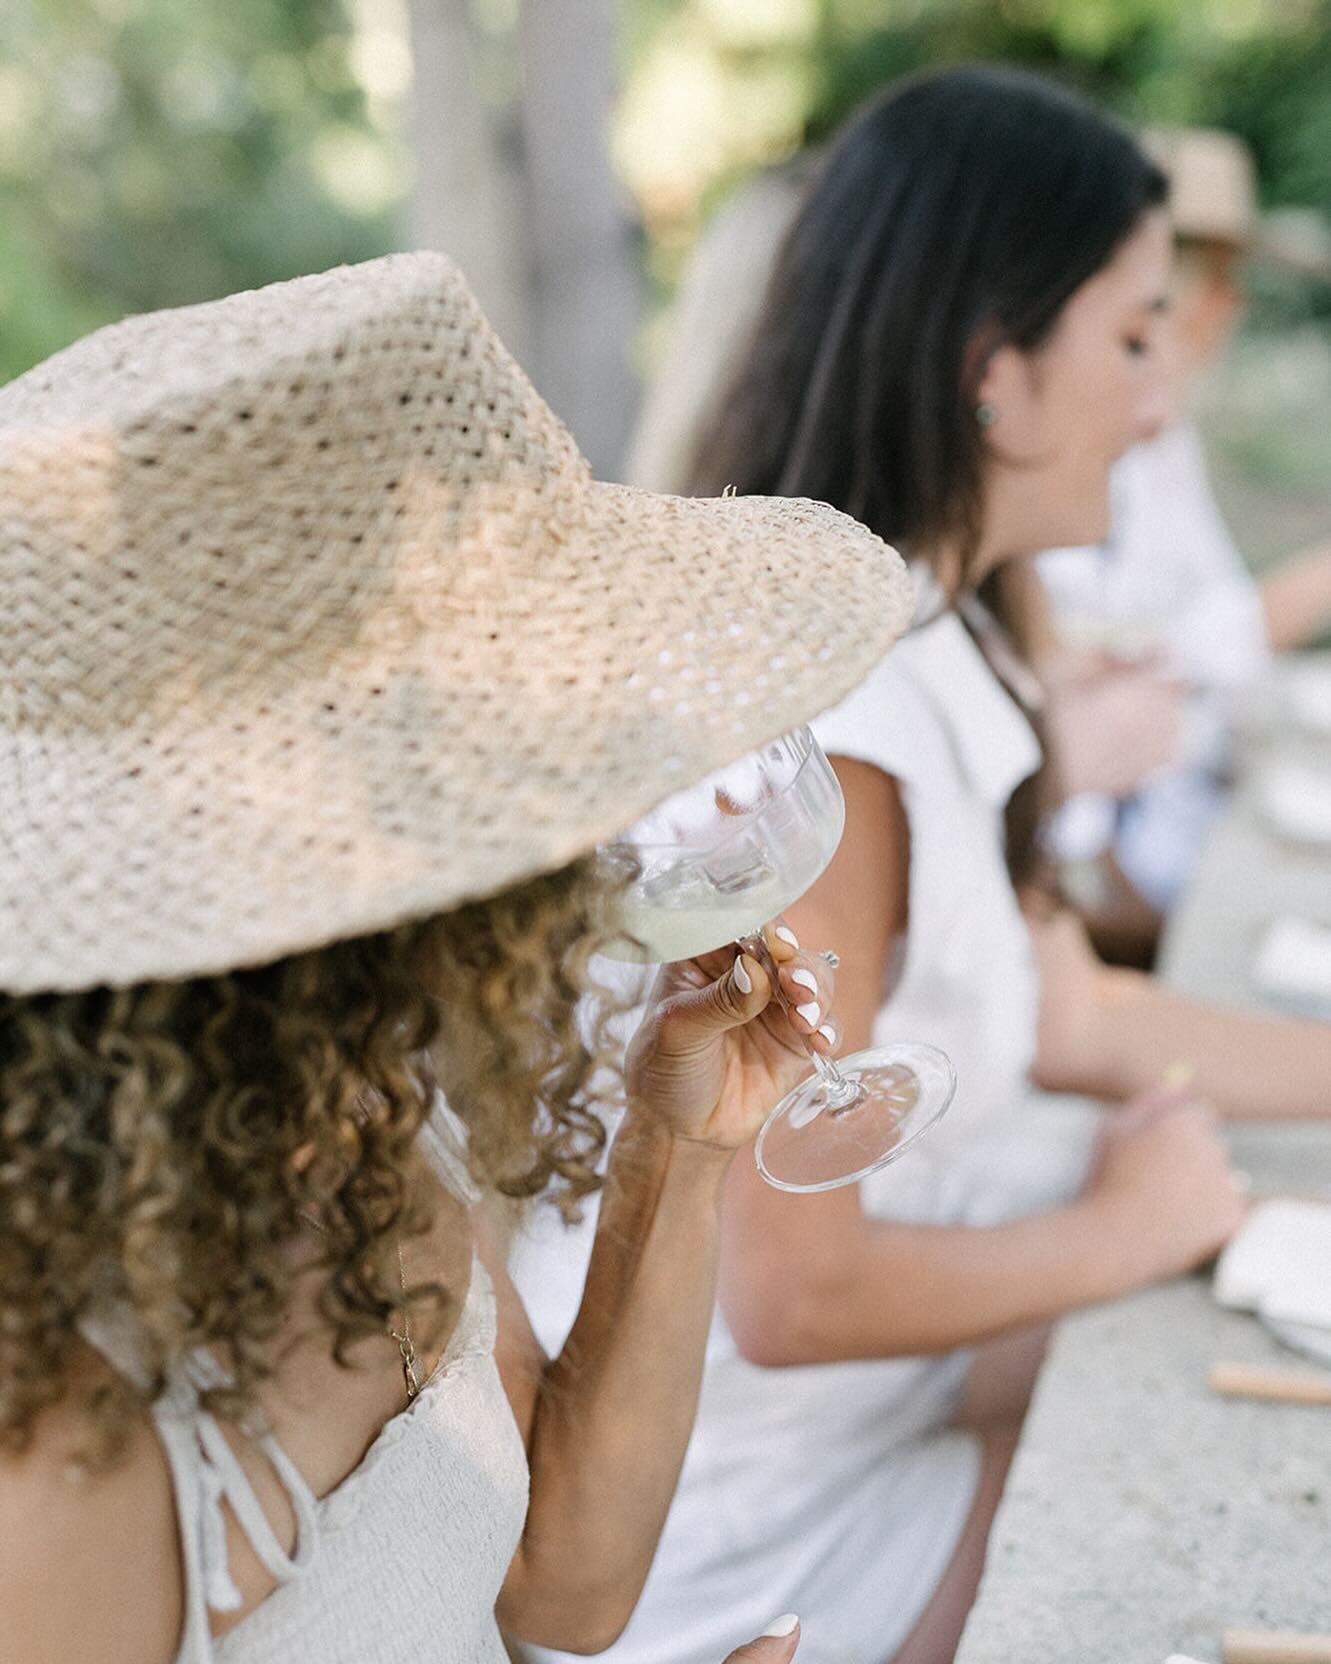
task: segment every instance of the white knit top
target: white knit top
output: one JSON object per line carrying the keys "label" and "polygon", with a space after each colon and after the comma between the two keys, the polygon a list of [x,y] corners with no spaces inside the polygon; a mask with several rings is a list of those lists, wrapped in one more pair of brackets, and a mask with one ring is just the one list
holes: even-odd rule
{"label": "white knit top", "polygon": [[[200,1405],[200,1393],[218,1384],[219,1366],[209,1353],[196,1354],[179,1370],[151,1412],[172,1476],[185,1576],[185,1616],[177,1664],[415,1664],[508,1664],[493,1610],[526,1514],[528,1477],[525,1451],[494,1362],[495,1300],[485,1268],[474,1259],[469,1292],[446,1352],[414,1401],[385,1425],[359,1465],[328,1495],[319,1500],[272,1436],[255,1440],[289,1496],[298,1526],[293,1554],[284,1553],[215,1418]],[[241,1603],[228,1569],[223,1511],[224,1500],[279,1587],[233,1629],[213,1640],[207,1610],[227,1611]],[[468,1182],[444,1126],[426,1128],[422,1146],[441,1178],[457,1194]],[[88,1327],[88,1339],[127,1374],[135,1373],[132,1337],[110,1317]]]}

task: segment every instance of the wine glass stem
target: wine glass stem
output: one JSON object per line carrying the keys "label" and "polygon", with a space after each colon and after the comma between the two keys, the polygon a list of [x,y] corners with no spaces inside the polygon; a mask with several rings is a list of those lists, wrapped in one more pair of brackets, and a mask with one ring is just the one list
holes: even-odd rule
{"label": "wine glass stem", "polygon": [[[804,1045],[824,1090],[827,1107],[833,1110],[846,1108],[860,1097],[860,1089],[857,1083],[843,1074],[832,1059],[823,1056],[812,1047],[809,1036],[803,1036]],[[790,1012],[790,1003],[781,987],[778,970],[762,933],[738,939],[736,945],[760,963],[767,975],[774,991],[774,997],[784,1011]]]}
{"label": "wine glass stem", "polygon": [[847,1107],[859,1098],[860,1090],[856,1082],[844,1075],[833,1059],[827,1058],[812,1049],[806,1041],[806,1048],[824,1088],[828,1107],[833,1110]]}

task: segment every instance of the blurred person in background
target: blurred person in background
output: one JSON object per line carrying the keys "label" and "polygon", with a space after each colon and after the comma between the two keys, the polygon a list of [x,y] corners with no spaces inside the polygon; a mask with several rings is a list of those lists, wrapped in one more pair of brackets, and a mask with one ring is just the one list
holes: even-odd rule
{"label": "blurred person in background", "polygon": [[[1159,350],[1170,371],[1171,400],[1159,408],[1160,433],[1146,436],[1118,462],[1111,478],[1111,532],[1102,545],[1047,551],[1034,574],[1005,574],[996,602],[1045,683],[1047,848],[1101,950],[1116,961],[1150,966],[1164,915],[1186,882],[1225,795],[1231,714],[1266,671],[1273,653],[1306,646],[1331,626],[1331,544],[1309,547],[1254,579],[1229,534],[1210,486],[1199,433],[1187,414],[1242,315],[1242,262],[1257,257],[1310,280],[1331,278],[1331,245],[1319,215],[1292,209],[1258,218],[1251,155],[1234,135],[1199,129],[1156,129],[1143,141],[1171,180],[1170,213],[1175,235],[1170,314]],[[775,257],[818,164],[805,152],[755,179],[714,219],[690,264],[674,311],[661,367],[649,388],[629,456],[629,477],[651,489],[686,489],[694,449],[751,335]]]}
{"label": "blurred person in background", "polygon": [[[1159,347],[1171,259],[1165,176],[1125,132],[1080,100],[1030,75],[960,67],[905,82],[868,106],[833,143],[787,234],[733,380],[698,442],[693,487],[824,497],[900,543],[912,560],[918,598],[915,627],[854,694],[814,724],[846,792],[847,824],[838,855],[790,919],[799,938],[837,942],[845,1050],[910,1035],[946,1049],[958,1067],[957,1101],[914,1158],[835,1193],[785,1196],[738,1167],[727,1185],[721,1287],[698,1418],[678,1493],[640,1606],[610,1656],[618,1664],[701,1664],[715,1652],[718,1610],[741,1622],[776,1590],[801,1612],[808,1664],[940,1664],[954,1655],[1048,1323],[1063,1313],[1182,1272],[1212,1256],[1244,1214],[1210,1106],[1230,1114],[1323,1115],[1331,1033],[1312,1025],[1238,1017],[1173,995],[1150,978],[1100,965],[1074,917],[1018,895],[1037,838],[1039,685],[983,599],[1045,547],[1105,536],[1113,461],[1162,424],[1169,398]],[[512,1268],[549,1343],[565,1328],[580,1280],[567,1243],[520,1241]]]}
{"label": "blurred person in background", "polygon": [[[500,1631],[594,1652],[623,1626],[648,1568],[691,1426],[713,1293],[724,1172],[826,1039],[776,1003],[763,966],[730,950],[663,970],[628,1054],[579,1017],[593,949],[616,929],[621,882],[594,851],[656,801],[808,717],[825,693],[822,640],[850,611],[861,623],[833,672],[849,688],[902,628],[911,594],[898,557],[832,509],[758,500],[682,504],[602,485],[491,331],[451,261],[405,254],[102,330],[0,390],[0,589],[6,604],[0,686],[0,1652],[5,1664],[416,1664],[505,1664]],[[608,1103],[624,1108],[581,1314],[562,1357],[543,1356],[504,1272],[485,1204],[551,1193],[568,1209],[594,1189]],[[787,1664],[800,1636],[790,1613],[736,1655],[748,1664]],[[788,998],[797,967],[830,999],[830,966],[770,936]],[[756,702],[747,630],[788,664]],[[680,717],[704,665],[721,695]]]}
{"label": "blurred person in background", "polygon": [[1190,415],[1200,383],[1224,351],[1243,311],[1242,265],[1248,258],[1272,261],[1310,278],[1331,279],[1327,230],[1317,215],[1294,211],[1258,218],[1252,155],[1237,136],[1207,129],[1166,128],[1149,131],[1143,140],[1169,176],[1174,265],[1167,347],[1177,420],[1121,459],[1111,480],[1111,534],[1101,546],[1049,550],[1037,564],[1052,613],[1040,668],[1051,690],[1048,727],[1069,801],[1056,813],[1049,831],[1052,849],[1073,868],[1098,937],[1123,957],[1150,958],[1162,918],[1187,882],[1225,795],[1229,720],[1239,701],[1254,691],[1274,654],[1306,646],[1331,626],[1331,542],[1303,550],[1254,578],[1230,536],[1210,484],[1200,435]]}

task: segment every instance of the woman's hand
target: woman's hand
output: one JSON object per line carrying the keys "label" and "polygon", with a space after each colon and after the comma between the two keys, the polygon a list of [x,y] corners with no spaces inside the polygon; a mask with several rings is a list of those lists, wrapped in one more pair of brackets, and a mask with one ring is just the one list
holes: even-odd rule
{"label": "woman's hand", "polygon": [[799,1644],[800,1630],[798,1618],[792,1613],[775,1620],[759,1637],[732,1651],[723,1664],[789,1664]]}
{"label": "woman's hand", "polygon": [[1134,1287],[1184,1273],[1215,1256],[1242,1222],[1248,1201],[1232,1170],[1213,1110],[1189,1092],[1162,1087],[1138,1096],[1104,1123],[1099,1150],[1081,1204],[1105,1227],[1109,1252],[1124,1265],[1125,1287]]}
{"label": "woman's hand", "polygon": [[753,1138],[773,1105],[811,1071],[808,1045],[825,1054],[834,1050],[838,1036],[829,1016],[833,986],[832,970],[826,959],[800,951],[792,932],[777,920],[763,931],[767,952],[777,972],[790,1013],[774,998],[771,980],[758,959],[731,946],[689,962],[663,967],[653,988],[646,1014],[628,1050],[626,1073],[629,1109],[663,1124],[675,1137],[731,1152]]}
{"label": "woman's hand", "polygon": [[1159,664],[1114,665],[1080,679],[1054,677],[1046,682],[1049,695],[1046,718],[1049,749],[1065,796],[1096,791],[1117,797],[1133,793],[1147,776],[1179,761],[1188,691]]}

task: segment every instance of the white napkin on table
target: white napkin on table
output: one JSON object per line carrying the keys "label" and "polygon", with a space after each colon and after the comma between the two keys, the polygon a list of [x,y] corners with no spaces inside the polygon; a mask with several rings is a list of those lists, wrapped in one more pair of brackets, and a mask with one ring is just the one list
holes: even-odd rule
{"label": "white napkin on table", "polygon": [[1260,1316],[1280,1322],[1304,1324],[1331,1330],[1331,1203],[1278,1198],[1256,1205],[1218,1259],[1212,1291],[1223,1306],[1257,1312]]}
{"label": "white napkin on table", "polygon": [[1331,1014],[1331,926],[1293,916],[1285,916],[1272,922],[1262,936],[1252,967],[1253,980],[1261,990],[1279,1000],[1292,1001],[1304,1006],[1325,1007]]}
{"label": "white napkin on table", "polygon": [[1331,775],[1303,763],[1287,761],[1272,764],[1263,775],[1259,789],[1263,815],[1271,829],[1281,836],[1302,843],[1331,845]]}

